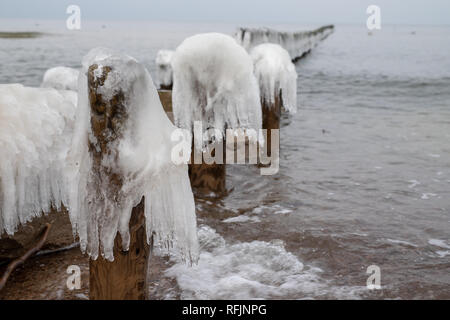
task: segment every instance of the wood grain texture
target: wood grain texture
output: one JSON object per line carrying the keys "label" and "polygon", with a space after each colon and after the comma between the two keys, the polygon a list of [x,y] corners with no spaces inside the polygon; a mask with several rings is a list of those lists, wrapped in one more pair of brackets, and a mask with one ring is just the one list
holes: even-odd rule
{"label": "wood grain texture", "polygon": [[263,129],[267,129],[267,137],[266,141],[267,155],[270,156],[272,152],[271,151],[271,146],[272,136],[270,130],[275,129],[280,129],[280,123],[281,109],[283,104],[282,99],[282,94],[281,89],[275,96],[275,101],[273,102],[266,101],[263,97],[261,100],[262,108],[262,116],[263,120],[262,127]]}

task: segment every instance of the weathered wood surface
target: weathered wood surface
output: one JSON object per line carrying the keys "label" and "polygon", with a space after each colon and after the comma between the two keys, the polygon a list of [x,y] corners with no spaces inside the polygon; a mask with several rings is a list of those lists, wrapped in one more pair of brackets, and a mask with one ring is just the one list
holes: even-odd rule
{"label": "weathered wood surface", "polygon": [[58,211],[52,207],[51,212],[43,214],[40,217],[36,217],[31,221],[19,226],[17,232],[13,235],[8,235],[5,233],[0,236],[0,265],[10,260],[22,256],[35,240],[35,234],[45,227],[46,224],[50,224],[53,226],[50,230],[46,241],[42,249],[45,250],[53,250],[59,248],[65,247],[74,243],[72,228],[67,210],[63,206],[60,211]]}
{"label": "weathered wood surface", "polygon": [[189,164],[189,176],[192,188],[198,193],[208,195],[212,193],[220,195],[226,192],[226,164],[207,164],[203,163],[201,164]]}
{"label": "weathered wood surface", "polygon": [[[129,224],[130,232],[130,246],[128,251],[122,250],[122,241],[119,233],[115,238],[114,253],[114,261],[110,262],[101,257],[90,261],[90,299],[95,300],[123,299],[132,300],[138,300],[145,299],[147,295],[146,279],[148,258],[150,249],[146,241],[145,229],[144,198],[140,204],[133,209]],[[107,182],[110,187],[108,196],[112,199],[117,196],[122,184],[123,177],[102,165],[102,159],[104,155],[116,155],[116,150],[111,149],[111,142],[122,137],[124,129],[124,123],[128,116],[125,106],[125,93],[119,90],[108,102],[97,91],[103,84],[112,68],[106,66],[102,68],[102,77],[96,78],[93,72],[99,67],[93,64],[89,69],[88,76],[89,98],[91,109],[91,128],[96,141],[89,143],[89,148],[93,161],[93,172],[100,181]]]}

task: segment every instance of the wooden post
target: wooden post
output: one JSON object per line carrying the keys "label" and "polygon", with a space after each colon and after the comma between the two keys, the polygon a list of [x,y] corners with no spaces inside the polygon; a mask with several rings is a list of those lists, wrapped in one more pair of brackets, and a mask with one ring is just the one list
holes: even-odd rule
{"label": "wooden post", "polygon": [[160,90],[165,90],[172,91],[173,84],[172,83],[168,85],[161,84],[160,86]]}
{"label": "wooden post", "polygon": [[281,109],[283,105],[282,98],[282,94],[281,90],[275,95],[275,99],[273,103],[267,101],[263,98],[261,98],[263,123],[262,126],[263,129],[267,129],[267,138],[265,143],[267,150],[267,155],[271,156],[272,153],[271,148],[271,139],[272,139],[270,130],[275,129],[280,129],[280,123]]}
{"label": "wooden post", "polygon": [[[191,163],[189,166],[189,176],[192,188],[198,193],[207,195],[213,193],[217,195],[223,194],[226,190],[226,168],[225,164],[194,164],[193,158],[194,152],[194,144],[192,143]],[[172,95],[172,90],[158,90],[160,100],[166,113],[173,122]],[[225,158],[225,139],[224,141],[224,160]]]}
{"label": "wooden post", "polygon": [[[133,209],[129,224],[130,232],[130,245],[128,251],[123,251],[120,233],[116,236],[114,246],[114,261],[110,262],[99,256],[97,260],[90,260],[90,299],[95,300],[125,299],[130,300],[139,300],[147,298],[147,283],[146,279],[149,250],[149,246],[146,242],[144,208],[144,198],[141,203]],[[125,121],[128,117],[125,105],[125,94],[121,90],[109,100],[104,100],[99,91],[112,69],[107,66],[103,67],[101,77],[95,77],[94,72],[99,66],[93,65],[89,67],[88,76],[89,99],[91,108],[91,124],[92,132],[97,141],[89,143],[89,148],[93,161],[93,172],[99,180],[110,185],[112,194],[106,196],[113,198],[121,188],[123,179],[120,175],[103,166],[101,160],[106,155],[115,155],[117,150],[112,150],[112,143],[123,135]]]}

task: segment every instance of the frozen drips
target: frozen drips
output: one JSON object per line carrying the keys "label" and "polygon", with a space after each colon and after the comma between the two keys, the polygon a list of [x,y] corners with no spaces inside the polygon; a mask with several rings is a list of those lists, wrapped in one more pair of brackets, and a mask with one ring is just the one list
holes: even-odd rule
{"label": "frozen drips", "polygon": [[6,232],[11,235],[16,231],[19,224],[23,224],[40,215],[44,212],[49,212],[52,206],[59,210],[62,204],[68,204],[68,182],[66,174],[66,158],[72,138],[75,112],[76,94],[70,91],[59,91],[49,88],[32,88],[17,84],[0,85],[0,233]]}

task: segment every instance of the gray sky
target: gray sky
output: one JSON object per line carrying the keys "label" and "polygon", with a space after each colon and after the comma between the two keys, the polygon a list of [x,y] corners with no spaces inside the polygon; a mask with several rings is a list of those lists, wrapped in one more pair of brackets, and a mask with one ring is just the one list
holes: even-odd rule
{"label": "gray sky", "polygon": [[69,4],[76,4],[80,6],[83,20],[143,20],[216,22],[265,23],[298,23],[302,24],[315,23],[339,23],[364,24],[367,18],[366,9],[368,5],[373,4],[380,6],[382,23],[387,24],[423,24],[450,25],[450,0],[298,0],[146,0],[69,0],[0,0],[0,18],[52,19],[65,20],[68,16],[65,11]]}

